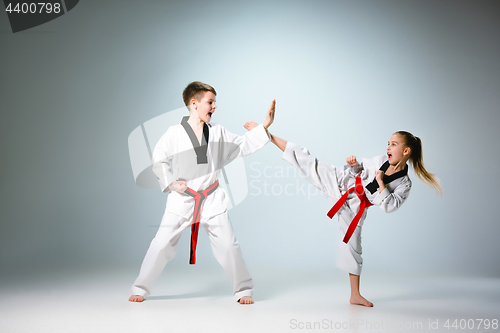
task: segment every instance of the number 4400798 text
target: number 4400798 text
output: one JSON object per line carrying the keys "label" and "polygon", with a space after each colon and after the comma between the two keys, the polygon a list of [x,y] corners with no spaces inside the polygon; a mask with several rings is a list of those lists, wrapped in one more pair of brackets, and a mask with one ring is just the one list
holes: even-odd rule
{"label": "number 4400798 text", "polygon": [[22,13],[26,14],[29,13],[33,14],[37,13],[42,14],[40,13],[45,13],[49,14],[53,12],[56,13],[61,13],[61,3],[53,3],[47,2],[45,3],[18,3],[13,7],[10,2],[6,8],[6,11],[10,13],[14,12],[15,13]]}
{"label": "number 4400798 text", "polygon": [[491,329],[495,330],[499,328],[499,324],[498,319],[488,320],[490,319],[468,319],[470,320],[462,319],[458,319],[452,320],[448,319],[443,326],[448,329],[463,329],[461,330],[468,329]]}

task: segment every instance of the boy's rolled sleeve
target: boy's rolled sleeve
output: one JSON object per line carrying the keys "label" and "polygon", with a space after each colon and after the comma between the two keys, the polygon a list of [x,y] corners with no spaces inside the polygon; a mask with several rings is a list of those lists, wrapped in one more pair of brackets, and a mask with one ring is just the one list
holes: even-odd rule
{"label": "boy's rolled sleeve", "polygon": [[241,136],[232,133],[223,128],[222,136],[225,143],[231,143],[234,145],[227,145],[228,149],[225,155],[227,160],[231,160],[238,157],[244,157],[249,155],[259,150],[267,144],[270,140],[270,136],[266,129],[260,124],[253,129],[245,133],[245,135]]}

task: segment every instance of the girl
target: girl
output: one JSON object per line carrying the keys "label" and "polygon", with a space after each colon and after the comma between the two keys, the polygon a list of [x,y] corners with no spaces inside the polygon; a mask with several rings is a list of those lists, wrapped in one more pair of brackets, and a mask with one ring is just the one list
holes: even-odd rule
{"label": "girl", "polygon": [[[308,150],[271,134],[271,141],[284,152],[283,158],[295,167],[305,179],[318,188],[327,198],[334,205],[327,215],[331,218],[337,213],[339,219],[340,229],[339,253],[337,262],[337,266],[349,273],[351,289],[350,303],[370,307],[374,305],[359,294],[359,287],[360,275],[363,264],[361,242],[361,228],[369,206],[374,205],[378,206],[388,213],[395,211],[402,205],[409,195],[411,184],[408,174],[407,160],[409,160],[415,172],[420,179],[441,193],[442,191],[439,180],[425,169],[423,161],[421,140],[408,132],[398,131],[391,136],[388,143],[387,154],[370,159],[365,159],[359,164],[355,156],[351,156],[346,159],[347,165],[342,169],[321,162],[309,154]],[[246,130],[254,128],[257,124],[253,122],[245,123]]]}

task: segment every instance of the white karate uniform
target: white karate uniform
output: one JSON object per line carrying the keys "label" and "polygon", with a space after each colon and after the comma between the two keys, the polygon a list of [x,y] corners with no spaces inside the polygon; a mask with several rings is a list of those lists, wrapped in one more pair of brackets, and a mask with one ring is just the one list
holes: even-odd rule
{"label": "white karate uniform", "polygon": [[[181,124],[170,127],[160,139],[153,152],[153,170],[157,176],[163,192],[168,192],[170,184],[176,180],[182,180],[186,182],[188,187],[196,191],[204,190],[213,184],[219,177],[220,169],[235,158],[249,155],[261,149],[269,140],[269,136],[262,124],[248,132],[243,136],[232,134],[223,127],[217,124],[207,124],[209,128],[209,138],[206,153],[206,163],[198,164],[195,149],[189,135]],[[224,269],[233,287],[233,294],[237,300],[244,296],[252,296],[253,290],[253,282],[244,262],[238,242],[234,236],[232,227],[227,213],[228,197],[224,189],[220,186],[207,197],[201,206],[200,224],[204,226],[209,236],[214,256]],[[175,256],[177,245],[183,230],[191,227],[194,207],[194,199],[186,194],[172,191],[167,198],[166,209],[159,229],[146,254],[138,277],[132,287],[132,294],[146,297],[150,294],[151,286],[163,269],[167,262]]]}
{"label": "white karate uniform", "polygon": [[[367,199],[374,205],[378,206],[388,213],[392,212],[398,209],[408,197],[411,187],[411,181],[407,174],[386,184],[384,191],[376,190],[373,194],[365,187],[374,180],[376,171],[387,161],[387,156],[383,155],[369,159],[363,159],[361,163],[353,167],[346,166],[342,169],[319,161],[314,157],[310,155],[307,149],[288,142],[282,158],[293,165],[305,179],[318,188],[323,193],[333,206],[350,188],[354,187],[356,176],[361,173],[361,179]],[[353,234],[347,244],[342,241],[351,222],[359,210],[360,201],[356,194],[352,192],[345,203],[337,213],[340,225],[339,246],[339,251],[337,259],[337,266],[350,273],[360,275],[363,263],[361,241],[361,229],[367,214],[368,206],[365,210]]]}

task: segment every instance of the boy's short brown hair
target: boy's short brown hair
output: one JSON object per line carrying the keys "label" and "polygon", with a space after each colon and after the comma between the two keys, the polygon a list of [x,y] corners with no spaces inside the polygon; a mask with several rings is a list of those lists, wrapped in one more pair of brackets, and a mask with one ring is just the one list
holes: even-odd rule
{"label": "boy's short brown hair", "polygon": [[215,95],[217,94],[216,93],[215,89],[211,86],[207,84],[197,81],[193,81],[195,82],[192,82],[184,89],[183,94],[183,99],[186,106],[188,106],[191,99],[195,98],[195,99],[199,101],[201,99],[204,92],[211,92]]}

